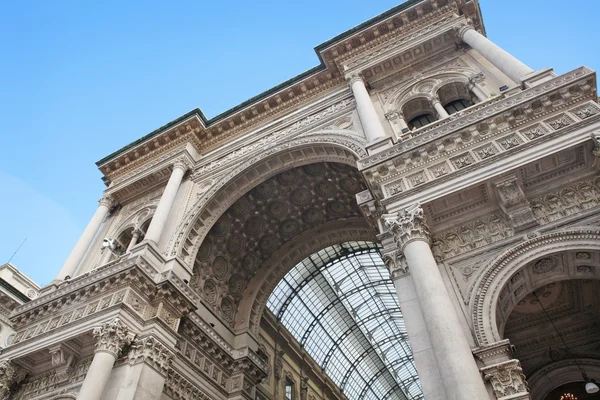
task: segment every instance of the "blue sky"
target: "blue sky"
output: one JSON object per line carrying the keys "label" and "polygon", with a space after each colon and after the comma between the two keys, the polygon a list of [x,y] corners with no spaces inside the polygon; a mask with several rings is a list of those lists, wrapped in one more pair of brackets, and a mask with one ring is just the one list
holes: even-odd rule
{"label": "blue sky", "polygon": [[[0,8],[0,125],[2,154],[0,161],[0,264],[6,262],[22,241],[27,240],[12,262],[38,283],[45,284],[53,279],[94,211],[104,188],[95,161],[196,107],[200,107],[209,118],[226,110],[255,95],[316,65],[318,61],[312,48],[332,37],[396,5],[396,1],[384,0],[369,2],[347,0],[288,2],[276,1],[194,2],[130,1],[81,2],[82,1],[5,1]],[[488,37],[535,69],[553,67],[559,74],[583,65],[596,69],[600,67],[600,51],[596,27],[600,4],[597,0],[582,0],[570,3],[556,0],[480,0]]]}

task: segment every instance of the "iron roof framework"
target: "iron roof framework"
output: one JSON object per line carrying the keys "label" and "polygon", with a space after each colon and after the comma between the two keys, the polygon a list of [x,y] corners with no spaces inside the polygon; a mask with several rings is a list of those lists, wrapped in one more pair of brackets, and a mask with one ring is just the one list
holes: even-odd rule
{"label": "iron roof framework", "polygon": [[394,399],[405,400],[424,399],[415,367],[396,293],[387,269],[381,258],[378,247],[371,242],[349,242],[326,248],[306,258],[287,273],[268,299],[267,306],[344,393],[351,400],[371,399],[376,400]]}

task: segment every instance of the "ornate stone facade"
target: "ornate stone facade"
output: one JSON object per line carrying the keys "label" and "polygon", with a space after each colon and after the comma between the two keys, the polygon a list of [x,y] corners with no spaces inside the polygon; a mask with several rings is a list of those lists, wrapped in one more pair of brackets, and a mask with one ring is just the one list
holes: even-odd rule
{"label": "ornate stone facade", "polygon": [[[357,394],[342,392],[266,307],[268,297],[282,278],[299,262],[329,246],[358,241],[378,242],[396,290],[406,329],[392,338],[409,337],[419,378],[418,392],[388,394],[416,399],[543,399],[551,390],[579,379],[572,372],[581,367],[598,381],[600,344],[594,330],[600,320],[597,282],[600,278],[600,179],[598,172],[600,119],[595,72],[584,66],[559,76],[550,69],[535,71],[486,38],[477,0],[411,0],[316,48],[322,63],[318,67],[209,121],[196,109],[97,163],[107,188],[92,219],[54,281],[41,289],[22,276],[0,290],[1,353],[0,397],[20,399],[249,399],[281,399],[288,389],[300,400],[354,399]],[[556,377],[548,391],[544,375]],[[364,337],[376,340],[376,327]],[[545,314],[556,320],[557,333]]]}

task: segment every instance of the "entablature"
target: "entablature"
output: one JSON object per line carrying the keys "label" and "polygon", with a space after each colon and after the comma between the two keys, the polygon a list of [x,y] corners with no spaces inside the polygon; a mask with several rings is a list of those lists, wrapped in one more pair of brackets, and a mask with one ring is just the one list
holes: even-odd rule
{"label": "entablature", "polygon": [[[464,185],[464,176],[469,173],[479,175],[484,171],[493,174],[501,159],[521,164],[555,151],[556,147],[569,146],[590,139],[585,129],[599,120],[600,108],[595,101],[596,73],[584,66],[545,83],[510,96],[495,98],[467,109],[454,116],[412,132],[412,137],[388,149],[358,161],[358,165],[384,206],[403,207],[414,201],[426,202]],[[446,181],[455,185],[446,189]],[[530,160],[524,161],[526,152]]]}

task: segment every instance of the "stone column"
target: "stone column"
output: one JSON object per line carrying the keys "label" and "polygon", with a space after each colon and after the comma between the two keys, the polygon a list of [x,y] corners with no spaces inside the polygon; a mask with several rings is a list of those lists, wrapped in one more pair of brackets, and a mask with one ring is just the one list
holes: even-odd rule
{"label": "stone column", "polygon": [[93,334],[97,342],[94,356],[80,390],[77,396],[77,400],[100,400],[102,397],[112,371],[113,366],[123,347],[131,343],[132,337],[126,326],[123,325],[117,317],[114,320],[94,329]]}
{"label": "stone column", "polygon": [[152,219],[147,231],[145,238],[147,240],[158,244],[165,224],[167,220],[174,201],[181,183],[183,177],[185,173],[190,167],[189,162],[184,158],[178,158],[173,165],[173,170]]}
{"label": "stone column", "polygon": [[56,280],[61,281],[68,277],[70,278],[74,276],[77,268],[82,260],[105,218],[109,210],[112,203],[112,197],[105,195],[99,201],[99,206],[91,220],[80,237],[72,251],[68,257],[56,278]]}
{"label": "stone column", "polygon": [[439,119],[441,119],[445,118],[449,116],[448,112],[445,109],[438,98],[437,97],[432,100],[432,104],[434,108],[438,114]]}
{"label": "stone column", "polygon": [[138,240],[141,233],[141,230],[139,229],[134,229],[132,233],[132,237],[128,246],[126,252],[129,252],[133,246],[134,246],[137,244],[137,240]]}
{"label": "stone column", "polygon": [[430,234],[424,218],[423,209],[419,206],[415,206],[410,209],[394,214],[386,214],[382,216],[385,225],[394,236],[397,247],[404,255],[413,280],[418,301],[422,311],[423,317],[443,383],[446,395],[448,400],[487,399],[488,394],[456,312],[430,248]]}
{"label": "stone column", "polygon": [[384,249],[383,260],[388,268],[395,287],[399,303],[417,371],[422,388],[424,398],[428,400],[446,400],[446,397],[443,384],[428,332],[424,321],[423,314],[416,295],[415,287],[403,254],[396,249],[391,251],[385,251],[387,240],[383,240]]}
{"label": "stone column", "polygon": [[479,103],[485,101],[489,98],[484,91],[479,87],[478,83],[483,81],[485,78],[482,72],[474,75],[469,78],[469,83],[468,88],[476,97]]}
{"label": "stone column", "polygon": [[375,142],[387,137],[366,88],[363,79],[358,75],[354,75],[347,79],[355,98],[357,111],[367,139],[368,144],[369,143]]}
{"label": "stone column", "polygon": [[513,56],[478,32],[471,25],[464,25],[457,28],[458,37],[464,42],[479,53],[515,82],[520,83],[525,76],[534,72],[532,69]]}

